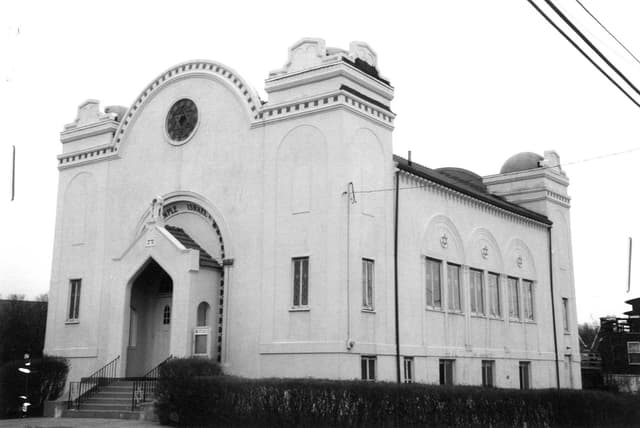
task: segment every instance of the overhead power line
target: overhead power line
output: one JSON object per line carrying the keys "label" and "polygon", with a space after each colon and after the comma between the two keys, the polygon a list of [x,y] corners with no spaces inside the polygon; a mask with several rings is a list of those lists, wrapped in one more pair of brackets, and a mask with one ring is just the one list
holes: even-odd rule
{"label": "overhead power line", "polygon": [[[537,170],[543,170],[566,166],[574,165],[615,156],[625,155],[636,151],[640,151],[640,146],[617,152],[613,152],[564,163],[560,164],[542,166],[535,169]],[[353,190],[352,194],[362,194],[395,191],[395,187],[393,188],[385,188],[365,190]],[[430,187],[426,184],[422,185],[402,187],[397,190],[406,190]],[[448,178],[454,181],[458,184],[471,184],[475,182],[471,180],[462,180],[450,177]]]}
{"label": "overhead power line", "polygon": [[591,16],[591,18],[595,20],[600,26],[602,28],[633,58],[636,62],[640,64],[640,60],[611,32],[608,29],[605,25],[601,23],[601,21],[592,14],[580,0],[575,0],[583,9],[587,13]]}
{"label": "overhead power line", "polygon": [[633,98],[621,85],[617,82],[601,67],[570,37],[532,0],[527,0],[537,11],[541,15],[544,17],[547,22],[551,25],[577,50],[616,87],[632,102],[638,107],[640,107],[640,103]]}
{"label": "overhead power line", "polygon": [[578,29],[556,5],[550,0],[544,0],[560,17],[597,55],[612,69],[640,96],[640,91],[607,57],[585,36],[583,32]]}

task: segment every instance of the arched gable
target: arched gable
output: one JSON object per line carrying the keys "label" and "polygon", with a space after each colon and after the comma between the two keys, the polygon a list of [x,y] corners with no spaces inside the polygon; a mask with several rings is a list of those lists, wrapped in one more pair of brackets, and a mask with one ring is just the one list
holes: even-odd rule
{"label": "arched gable", "polygon": [[450,261],[456,263],[465,264],[465,252],[462,238],[454,223],[446,216],[442,214],[436,214],[428,220],[423,234],[421,246],[422,253],[428,256]]}
{"label": "arched gable", "polygon": [[167,70],[154,79],[139,95],[122,118],[114,136],[113,149],[117,152],[130,124],[136,120],[136,112],[144,105],[157,93],[159,89],[172,82],[189,77],[203,77],[213,79],[226,85],[243,101],[250,122],[257,120],[259,111],[262,104],[256,92],[231,68],[214,61],[202,60],[195,60],[179,64]]}
{"label": "arched gable", "polygon": [[504,262],[502,252],[497,241],[491,232],[487,228],[478,227],[472,231],[466,244],[466,248],[467,262],[471,267],[478,268],[495,272],[502,272],[504,268]]}
{"label": "arched gable", "polygon": [[537,271],[533,254],[524,241],[519,238],[513,238],[507,246],[507,250],[505,254],[505,272],[510,275],[532,280],[537,280]]}

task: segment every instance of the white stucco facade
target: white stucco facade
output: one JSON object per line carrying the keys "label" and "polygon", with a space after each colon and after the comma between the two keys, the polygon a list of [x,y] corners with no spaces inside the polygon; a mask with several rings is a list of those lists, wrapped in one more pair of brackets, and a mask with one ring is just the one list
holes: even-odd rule
{"label": "white stucco facade", "polygon": [[[94,99],[80,105],[77,118],[62,131],[56,228],[45,352],[68,357],[72,366],[69,379],[77,381],[120,355],[120,376],[140,376],[167,357],[197,354],[219,360],[227,373],[250,377],[302,377],[360,379],[363,361],[374,361],[375,380],[397,381],[397,365],[411,364],[413,382],[439,383],[443,371],[451,370],[450,380],[457,384],[483,384],[482,363],[490,364],[494,386],[519,388],[521,362],[527,367],[530,387],[543,388],[556,386],[580,388],[580,378],[569,213],[568,181],[554,152],[546,152],[541,167],[513,170],[481,179],[466,171],[432,170],[393,155],[393,88],[377,71],[377,54],[365,43],[353,42],[348,51],[326,47],[321,39],[304,39],[290,47],[288,62],[265,80],[268,99],[265,103],[235,71],[214,61],[190,61],[171,68],[150,83],[129,108],[109,107],[104,111]],[[500,312],[489,314],[488,275],[498,277]],[[482,276],[482,309],[471,310],[471,274]],[[433,294],[433,274],[427,274],[427,261],[439,267],[440,306],[425,292],[427,282]],[[509,317],[509,278],[517,282],[519,316]],[[457,308],[450,309],[450,277],[459,272]],[[171,113],[179,101],[197,108],[197,113]],[[371,282],[362,281],[365,262],[372,266]],[[198,319],[198,307],[203,301],[208,309],[206,319]],[[533,304],[523,295],[531,283]],[[195,333],[207,336],[197,346]]]}

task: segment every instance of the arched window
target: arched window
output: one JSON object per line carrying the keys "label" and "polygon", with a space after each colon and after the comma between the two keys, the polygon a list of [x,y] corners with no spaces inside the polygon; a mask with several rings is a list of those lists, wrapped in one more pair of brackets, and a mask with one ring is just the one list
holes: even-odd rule
{"label": "arched window", "polygon": [[198,305],[197,312],[197,326],[199,327],[208,326],[209,322],[209,313],[210,305],[206,302],[202,302]]}
{"label": "arched window", "polygon": [[163,312],[163,324],[166,325],[170,324],[171,316],[171,309],[170,305],[165,305]]}

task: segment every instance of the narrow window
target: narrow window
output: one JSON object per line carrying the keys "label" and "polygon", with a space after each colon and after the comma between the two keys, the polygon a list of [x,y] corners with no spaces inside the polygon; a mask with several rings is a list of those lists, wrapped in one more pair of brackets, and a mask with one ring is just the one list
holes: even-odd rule
{"label": "narrow window", "polygon": [[166,325],[170,324],[171,316],[171,306],[169,305],[165,305],[163,311],[163,325]]}
{"label": "narrow window", "polygon": [[206,302],[202,302],[198,305],[197,312],[197,326],[200,327],[208,326],[209,324],[209,313],[210,305]]}
{"label": "narrow window", "polygon": [[495,361],[491,360],[482,360],[482,387],[494,387]]}
{"label": "narrow window", "polygon": [[453,385],[453,376],[454,364],[455,360],[445,359],[439,359],[439,369],[440,385]]}
{"label": "narrow window", "polygon": [[519,319],[520,317],[519,295],[518,282],[518,278],[508,277],[509,302],[509,314],[510,318],[515,319]]}
{"label": "narrow window", "polygon": [[488,276],[489,300],[489,315],[493,317],[501,317],[500,296],[499,275],[494,273],[489,273]]}
{"label": "narrow window", "polygon": [[431,308],[441,309],[442,305],[441,298],[441,261],[427,258],[426,261],[426,290],[427,306]]}
{"label": "narrow window", "polygon": [[414,358],[412,357],[404,357],[404,383],[413,383],[414,381],[413,372],[414,374]]}
{"label": "narrow window", "polygon": [[474,269],[470,269],[470,293],[471,313],[477,315],[485,315],[484,306],[484,289],[483,272],[479,270]]}
{"label": "narrow window", "polygon": [[308,304],[308,281],[309,261],[309,257],[303,257],[299,258],[293,258],[293,307],[306,307]]}
{"label": "narrow window", "polygon": [[640,364],[640,342],[627,342],[628,352],[628,360],[629,364],[638,365]]}
{"label": "narrow window", "polygon": [[374,261],[367,259],[362,259],[362,275],[363,297],[363,309],[374,310]]}
{"label": "narrow window", "polygon": [[569,332],[569,303],[568,298],[562,298],[563,321],[564,330],[565,332]]}
{"label": "narrow window", "polygon": [[530,362],[520,361],[519,364],[519,371],[520,389],[526,390],[530,388]]}
{"label": "narrow window", "polygon": [[361,356],[361,379],[368,381],[376,381],[376,356]]}
{"label": "narrow window", "polygon": [[522,283],[523,283],[524,311],[524,317],[526,320],[533,321],[534,319],[534,286],[532,281],[527,280],[523,280]]}
{"label": "narrow window", "polygon": [[448,276],[447,280],[448,284],[448,308],[453,311],[461,311],[461,307],[460,276],[460,266],[447,263],[447,270]]}
{"label": "narrow window", "polygon": [[79,311],[81,288],[81,279],[71,279],[70,282],[70,293],[68,311],[68,316],[67,321],[79,321]]}

